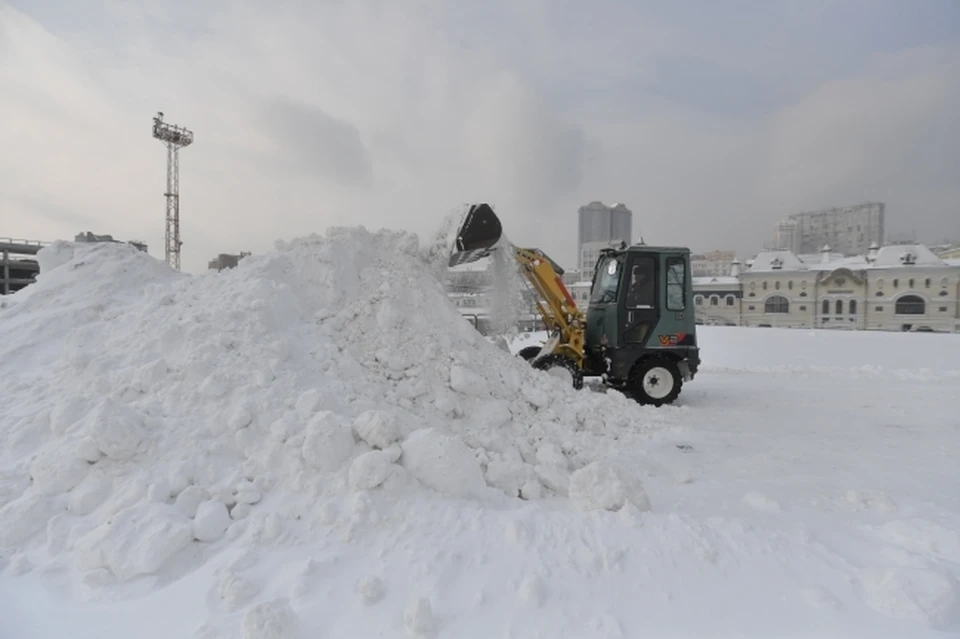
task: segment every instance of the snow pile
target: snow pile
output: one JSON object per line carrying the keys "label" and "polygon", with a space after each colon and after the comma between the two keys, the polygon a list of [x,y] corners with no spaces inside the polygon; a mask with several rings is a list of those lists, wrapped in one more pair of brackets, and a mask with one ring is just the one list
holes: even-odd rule
{"label": "snow pile", "polygon": [[[41,277],[0,312],[0,372],[8,382],[0,428],[5,447],[0,464],[0,552],[20,567],[80,568],[88,585],[106,585],[150,574],[175,579],[218,543],[242,538],[255,543],[287,535],[291,541],[337,516],[325,504],[356,491],[390,491],[400,496],[435,494],[505,505],[519,499],[568,499],[578,509],[650,508],[647,496],[628,466],[606,458],[620,437],[639,436],[645,411],[618,393],[577,392],[489,343],[450,305],[430,263],[437,247],[421,248],[414,235],[349,228],[280,245],[273,254],[248,257],[234,270],[195,277],[182,275],[128,246],[55,244],[40,252]],[[291,626],[284,607],[261,607],[244,618],[244,633]],[[273,510],[298,493],[311,503],[289,526]],[[429,608],[417,606],[409,623],[418,629],[429,621]]]}

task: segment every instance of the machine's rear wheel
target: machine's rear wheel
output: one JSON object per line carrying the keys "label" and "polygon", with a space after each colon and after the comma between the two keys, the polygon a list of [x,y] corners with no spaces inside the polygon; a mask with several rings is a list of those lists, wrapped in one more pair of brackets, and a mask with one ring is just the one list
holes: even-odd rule
{"label": "machine's rear wheel", "polygon": [[533,363],[533,368],[544,371],[567,382],[576,390],[582,389],[583,385],[583,376],[582,372],[575,362],[571,358],[557,354],[551,354],[546,356]]}
{"label": "machine's rear wheel", "polygon": [[654,357],[639,362],[631,372],[628,384],[629,391],[639,403],[659,406],[672,403],[679,395],[682,385],[682,376],[676,363],[669,359],[660,357]]}

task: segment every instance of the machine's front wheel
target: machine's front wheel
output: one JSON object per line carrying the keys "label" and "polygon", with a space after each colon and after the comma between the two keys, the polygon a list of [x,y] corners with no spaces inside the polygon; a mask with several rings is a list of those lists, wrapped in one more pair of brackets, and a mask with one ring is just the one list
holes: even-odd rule
{"label": "machine's front wheel", "polygon": [[660,357],[654,357],[642,361],[635,366],[630,375],[628,385],[629,391],[639,403],[659,406],[672,403],[679,395],[682,385],[682,376],[676,363],[669,359]]}
{"label": "machine's front wheel", "polygon": [[583,374],[579,367],[572,359],[563,355],[555,354],[551,354],[545,356],[533,363],[533,368],[544,371],[551,375],[562,379],[572,386],[574,389],[579,390],[583,388]]}

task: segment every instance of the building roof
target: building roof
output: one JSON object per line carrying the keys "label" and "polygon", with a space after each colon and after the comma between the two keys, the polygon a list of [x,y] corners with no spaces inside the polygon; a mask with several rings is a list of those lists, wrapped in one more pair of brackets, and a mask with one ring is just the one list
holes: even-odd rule
{"label": "building roof", "polygon": [[888,245],[880,249],[872,265],[875,268],[882,268],[901,267],[907,264],[912,256],[912,264],[916,266],[928,266],[943,267],[947,264],[927,247],[921,244]]}
{"label": "building roof", "polygon": [[747,272],[755,273],[759,272],[788,271],[807,270],[807,265],[800,258],[791,251],[784,249],[762,250],[751,262]]}
{"label": "building roof", "polygon": [[841,268],[846,268],[852,270],[861,270],[871,267],[865,256],[858,256],[844,257],[842,256],[825,262],[808,263],[808,266],[810,271],[832,271]]}
{"label": "building roof", "polygon": [[[920,266],[946,267],[960,265],[960,260],[945,260],[937,256],[927,247],[921,244],[896,244],[876,249],[876,254],[873,260],[863,255],[846,257],[826,250],[819,254],[806,254],[799,256],[786,249],[763,250],[752,260],[748,261],[749,266],[744,273],[767,273],[779,271],[812,271],[816,272],[831,271],[842,268],[853,270],[893,268],[902,268],[909,265]],[[779,269],[774,267],[779,261]]]}

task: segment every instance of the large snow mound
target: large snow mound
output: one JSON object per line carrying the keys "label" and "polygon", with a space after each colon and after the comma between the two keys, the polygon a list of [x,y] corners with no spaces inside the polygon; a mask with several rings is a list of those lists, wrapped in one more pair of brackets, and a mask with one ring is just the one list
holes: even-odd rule
{"label": "large snow mound", "polygon": [[435,267],[437,248],[408,233],[341,228],[276,246],[274,253],[246,258],[235,270],[192,277],[174,272],[156,260],[126,245],[55,244],[40,251],[41,277],[0,312],[0,369],[6,388],[0,426],[0,553],[23,566],[72,567],[82,570],[88,585],[108,584],[145,575],[176,577],[214,546],[245,536],[268,536],[279,525],[269,506],[301,494],[311,505],[295,517],[299,536],[332,516],[323,503],[355,492],[374,491],[482,501],[502,508],[528,500],[555,500],[560,508],[618,510],[628,504],[649,509],[648,498],[629,463],[605,457],[615,439],[643,437],[646,411],[618,393],[577,392],[490,343],[463,320],[444,292]]}

